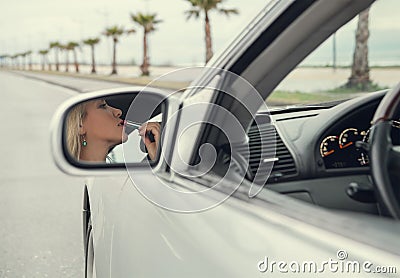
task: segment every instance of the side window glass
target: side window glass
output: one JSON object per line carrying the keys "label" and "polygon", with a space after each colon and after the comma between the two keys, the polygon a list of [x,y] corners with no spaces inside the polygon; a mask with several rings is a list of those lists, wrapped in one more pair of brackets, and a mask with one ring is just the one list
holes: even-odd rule
{"label": "side window glass", "polygon": [[[396,84],[400,71],[399,67],[400,63],[400,36],[395,35],[400,33],[399,20],[395,10],[391,9],[390,1],[377,1],[371,8],[357,16],[338,30],[301,62],[277,87],[267,100],[268,105],[272,106],[322,103],[352,98],[361,94],[380,90],[392,87]],[[357,43],[358,50],[355,62],[353,60]],[[369,82],[363,83],[357,81],[369,79]]]}

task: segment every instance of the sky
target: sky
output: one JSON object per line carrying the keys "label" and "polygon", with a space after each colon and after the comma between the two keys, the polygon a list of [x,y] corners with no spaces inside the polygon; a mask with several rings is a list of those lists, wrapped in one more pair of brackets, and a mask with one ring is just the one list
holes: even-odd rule
{"label": "sky", "polygon": [[[117,52],[117,59],[119,63],[133,63],[140,64],[142,59],[142,30],[131,21],[130,14],[139,12],[150,13],[156,13],[158,18],[162,20],[155,31],[149,37],[149,43],[150,63],[158,65],[202,65],[205,59],[204,30],[203,21],[193,19],[187,20],[184,12],[191,8],[187,0],[12,0],[0,0],[2,13],[0,20],[1,31],[0,46],[0,54],[14,54],[31,50],[35,53],[34,60],[39,61],[39,56],[37,52],[41,49],[48,49],[50,41],[58,41],[64,43],[71,41],[79,42],[90,37],[101,37],[101,42],[96,48],[96,57],[98,62],[108,64],[111,60],[112,44],[110,39],[101,35],[107,26],[117,25],[127,28],[135,28],[138,32],[121,37]],[[400,0],[379,0],[370,12],[384,19],[370,21],[371,32],[370,45],[376,50],[371,63],[382,64],[394,63],[400,65],[400,19],[398,15]],[[211,22],[214,52],[221,51],[258,12],[265,4],[267,0],[225,0],[222,6],[226,8],[235,8],[239,10],[239,15],[224,16],[214,12],[211,15]],[[348,61],[348,50],[341,52],[340,49],[354,42],[354,34],[356,26],[356,20],[354,24],[337,34],[338,63]],[[331,44],[328,40],[315,57],[311,57],[310,63],[329,63],[332,55]],[[82,46],[77,55],[81,61],[89,63],[90,59],[90,50],[88,46]],[[379,57],[389,52],[393,53],[392,57]]]}
{"label": "sky", "polygon": [[[400,0],[377,0],[370,9],[369,18],[370,37],[369,38],[369,62],[371,66],[389,66],[393,65],[400,66],[400,18],[397,11],[400,7]],[[336,32],[337,65],[342,66],[346,66],[351,63],[355,44],[355,34],[357,26],[358,16]],[[313,53],[304,63],[308,65],[315,65],[332,64],[333,50],[333,36],[320,46],[318,50]]]}

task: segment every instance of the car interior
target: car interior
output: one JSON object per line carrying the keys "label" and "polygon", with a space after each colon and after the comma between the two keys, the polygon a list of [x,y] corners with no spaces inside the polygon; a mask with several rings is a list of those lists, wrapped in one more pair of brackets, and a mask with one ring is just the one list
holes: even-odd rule
{"label": "car interior", "polygon": [[[246,129],[249,142],[250,158],[246,178],[257,183],[254,177],[257,172],[261,181],[268,179],[263,188],[274,191],[323,207],[345,211],[358,212],[376,215],[388,215],[386,209],[377,201],[376,193],[371,176],[368,153],[368,142],[372,118],[380,102],[388,90],[380,90],[345,101],[341,100],[309,106],[298,106],[282,109],[258,110],[255,120],[239,103],[230,97],[216,97],[216,102],[233,112]],[[268,101],[268,97],[289,72],[336,31],[370,5],[374,1],[308,1],[300,1],[308,4],[296,2],[289,7],[290,11],[276,20],[274,24],[264,30],[257,40],[250,45],[243,41],[244,52],[231,64],[227,63],[227,68],[249,81],[257,90],[262,97]],[[226,147],[226,139],[210,126],[206,126],[203,138],[199,140],[199,144],[207,142],[219,147],[220,166],[215,171],[220,174],[227,170],[221,164],[226,163],[224,154],[232,154]],[[262,138],[270,138],[275,135],[276,144],[276,158],[271,171],[261,168],[260,145]],[[400,145],[400,131],[399,127],[400,111],[397,112],[392,125],[391,136],[394,145]],[[198,163],[199,157],[195,157],[194,164]],[[244,98],[250,96],[243,91]]]}
{"label": "car interior", "polygon": [[[279,159],[275,164],[266,187],[272,190],[310,202],[324,207],[377,214],[383,213],[375,198],[373,185],[370,176],[370,170],[367,150],[363,149],[359,142],[368,142],[370,123],[377,107],[385,92],[379,92],[367,96],[347,101],[332,107],[321,109],[281,114],[271,114],[276,123],[277,149],[276,155]],[[394,124],[392,132],[393,145],[399,144],[399,129]]]}

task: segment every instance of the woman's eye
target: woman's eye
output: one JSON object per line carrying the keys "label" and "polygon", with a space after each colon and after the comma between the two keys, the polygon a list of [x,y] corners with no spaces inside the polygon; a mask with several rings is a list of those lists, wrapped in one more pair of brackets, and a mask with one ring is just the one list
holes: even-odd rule
{"label": "woman's eye", "polygon": [[99,107],[105,109],[107,107],[107,103],[103,103],[102,105],[101,103]]}

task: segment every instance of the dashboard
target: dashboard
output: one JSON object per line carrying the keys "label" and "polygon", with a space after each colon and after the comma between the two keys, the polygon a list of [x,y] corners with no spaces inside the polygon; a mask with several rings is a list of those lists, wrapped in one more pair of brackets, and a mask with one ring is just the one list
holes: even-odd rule
{"label": "dashboard", "polygon": [[[379,103],[375,102],[358,109],[347,115],[340,120],[328,129],[319,143],[319,151],[326,169],[352,168],[359,167],[365,167],[369,166],[369,158],[366,150],[362,149],[360,142],[368,143],[371,130],[371,120]],[[391,134],[393,145],[400,145],[400,120],[394,120],[392,124],[392,130]],[[396,115],[395,119],[399,119],[400,115]]]}
{"label": "dashboard", "polygon": [[[313,106],[290,107],[272,110],[271,114],[267,111],[258,111],[257,117],[270,115],[276,130],[276,160],[268,181],[270,183],[280,183],[284,182],[353,175],[361,175],[370,174],[370,158],[367,150],[372,132],[371,122],[376,111],[387,90],[364,94],[358,97],[336,103],[330,103]],[[398,109],[392,121],[391,139],[394,146],[400,146],[400,109]],[[260,138],[250,139],[250,147],[259,150],[258,146],[251,145],[259,142]],[[257,164],[250,164],[256,168]],[[252,168],[253,172],[258,170]]]}
{"label": "dashboard", "polygon": [[[273,182],[269,179],[266,185],[271,190],[323,207],[349,211],[354,211],[373,214],[375,215],[380,213],[376,202],[366,202],[363,198],[373,191],[374,186],[371,177],[369,153],[360,146],[369,144],[371,131],[371,121],[382,99],[387,91],[379,91],[338,103],[334,106],[326,105],[302,110],[275,112],[271,113],[277,130],[277,138],[280,137],[282,144],[277,145],[276,151],[278,160],[271,172],[271,177],[274,172],[278,172],[282,175]],[[400,145],[400,111],[397,111],[393,121],[391,135],[393,145]],[[349,195],[356,185],[364,189],[358,194]],[[287,175],[287,169],[294,170],[295,174]],[[283,153],[283,145],[287,148],[287,152]],[[288,157],[293,158],[290,162]]]}

